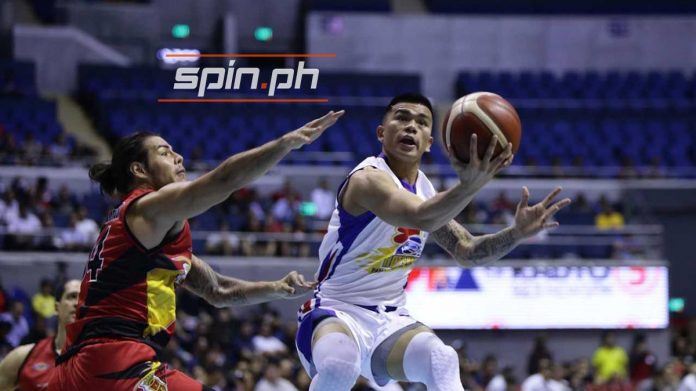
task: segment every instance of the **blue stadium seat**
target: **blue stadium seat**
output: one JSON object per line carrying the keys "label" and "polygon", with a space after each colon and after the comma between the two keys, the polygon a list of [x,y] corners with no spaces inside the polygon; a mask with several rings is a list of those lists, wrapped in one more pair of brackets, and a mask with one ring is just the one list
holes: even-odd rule
{"label": "blue stadium seat", "polygon": [[[555,160],[567,165],[577,158],[580,164],[619,166],[626,157],[638,165],[649,164],[655,156],[668,165],[696,165],[694,147],[678,150],[668,157],[668,139],[687,145],[693,145],[694,102],[696,86],[696,76],[677,71],[661,72],[569,72],[559,75],[544,71],[504,72],[481,71],[459,73],[455,86],[457,96],[482,89],[497,92],[511,99],[552,99],[552,105],[518,106],[524,129],[523,146],[516,164],[526,161],[547,164]],[[325,113],[324,107],[308,105],[272,105],[254,104],[193,106],[189,105],[159,105],[143,100],[144,92],[160,89],[165,92],[170,88],[172,73],[151,68],[129,69],[90,65],[81,67],[79,77],[81,93],[95,97],[93,111],[104,130],[119,136],[140,128],[155,130],[177,145],[187,158],[196,144],[203,144],[205,157],[218,159],[240,150],[260,144]],[[318,96],[344,95],[353,99],[388,97],[405,90],[420,91],[420,79],[417,75],[368,74],[337,72],[322,73]],[[378,152],[379,146],[375,143],[374,128],[383,114],[381,106],[350,106],[341,122],[319,142],[307,147],[307,151],[350,151],[358,155]],[[29,110],[4,110],[0,104],[0,120],[10,131],[23,132],[23,124]],[[49,122],[55,118],[54,107],[51,113],[33,114],[38,128],[48,140],[60,131]],[[428,158],[437,163],[448,163],[438,146]],[[103,90],[117,90],[113,97],[102,94]]]}

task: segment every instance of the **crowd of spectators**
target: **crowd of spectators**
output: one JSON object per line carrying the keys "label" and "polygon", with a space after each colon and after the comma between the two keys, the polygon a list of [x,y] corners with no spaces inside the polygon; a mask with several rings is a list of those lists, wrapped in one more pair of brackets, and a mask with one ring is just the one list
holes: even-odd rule
{"label": "crowd of spectators", "polygon": [[[253,187],[244,188],[232,194],[225,202],[190,220],[194,236],[194,251],[211,255],[310,257],[314,254],[334,208],[336,190],[329,186],[326,179],[320,178],[315,187],[304,195],[288,181],[275,191],[262,195]],[[33,182],[19,177],[6,184],[0,184],[0,230],[3,234],[2,248],[15,251],[31,250],[52,251],[88,251],[98,234],[98,224],[116,202],[97,193],[76,194],[67,185],[50,187],[48,178],[40,177]],[[631,217],[623,212],[624,206],[601,197],[594,202],[589,202],[582,193],[576,193],[572,205],[557,216],[564,226],[582,225],[593,226],[609,235],[613,241],[600,252],[589,252],[587,257],[582,246],[571,246],[553,253],[543,251],[546,245],[553,245],[545,236],[533,241],[533,246],[521,246],[522,252],[514,255],[518,258],[537,258],[560,257],[628,258],[640,256],[641,247],[620,231]],[[512,223],[517,200],[513,201],[506,192],[501,192],[492,199],[473,202],[456,218],[475,233],[478,225],[487,224],[507,225]],[[427,245],[426,255],[443,254],[437,246]]]}
{"label": "crowd of spectators", "polygon": [[[598,344],[593,354],[567,361],[555,360],[556,353],[542,332],[534,341],[529,352],[520,352],[521,357],[527,356],[525,369],[501,364],[495,355],[468,351],[465,343],[457,339],[451,343],[459,354],[461,379],[466,390],[479,391],[693,391],[696,383],[696,319],[672,326],[671,358],[661,360],[652,352],[645,334],[636,332],[629,350],[617,344],[614,332],[597,330]],[[250,391],[288,391],[308,389],[310,379],[302,368],[294,348],[294,337],[297,327],[294,320],[284,321],[272,305],[217,309],[183,289],[179,291],[176,333],[162,354],[170,366],[186,373],[217,390]],[[42,280],[37,291],[31,298],[25,294],[23,300],[16,300],[0,287],[0,359],[14,347],[52,335],[55,327],[55,313],[50,311],[53,287],[64,278],[59,271],[53,279]],[[353,390],[426,391],[422,385],[402,383],[379,389],[362,377]]]}
{"label": "crowd of spectators", "polygon": [[80,203],[81,199],[69,190],[67,186],[63,186],[56,192],[49,189],[47,177],[39,177],[33,185],[20,178],[15,178],[4,190],[0,199],[0,226],[5,232],[2,249],[18,251],[27,250],[37,250],[50,251],[55,250],[78,251],[86,251],[91,247],[98,234],[99,226],[90,215],[86,207]]}
{"label": "crowd of spectators", "polygon": [[36,166],[61,166],[72,165],[83,162],[88,162],[94,159],[95,151],[89,147],[79,143],[71,136],[62,133],[55,137],[50,144],[45,144],[35,138],[33,132],[27,132],[23,139],[18,140],[12,132],[7,131],[0,121],[0,164],[7,165]]}

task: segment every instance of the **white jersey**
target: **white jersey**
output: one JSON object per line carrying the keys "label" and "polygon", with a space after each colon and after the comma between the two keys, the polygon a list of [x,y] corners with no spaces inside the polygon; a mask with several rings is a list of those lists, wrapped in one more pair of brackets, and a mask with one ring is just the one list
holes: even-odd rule
{"label": "white jersey", "polygon": [[[315,292],[315,299],[327,298],[353,304],[368,306],[382,305],[399,307],[405,305],[406,301],[404,291],[408,276],[414,263],[421,254],[429,233],[410,228],[396,227],[383,221],[369,211],[357,216],[349,215],[337,201],[336,206],[331,217],[328,229],[319,249],[321,263],[315,278],[320,282]],[[411,187],[407,182],[399,180],[382,157],[368,157],[351,171],[348,177],[357,171],[369,166],[379,169],[389,174],[398,188],[404,188],[414,193],[423,200],[427,200],[437,193],[423,172],[419,171],[415,187]]]}

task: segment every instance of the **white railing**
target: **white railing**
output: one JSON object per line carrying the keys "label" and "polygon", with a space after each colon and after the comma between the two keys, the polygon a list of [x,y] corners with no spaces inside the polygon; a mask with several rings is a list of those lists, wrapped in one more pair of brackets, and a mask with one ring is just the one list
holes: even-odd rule
{"label": "white railing", "polygon": [[[530,238],[523,244],[534,246],[610,246],[621,240],[626,241],[629,245],[646,253],[657,254],[663,254],[663,227],[659,225],[628,225],[620,229],[600,230],[592,226],[570,226],[566,225],[548,233],[547,236]],[[318,244],[323,240],[323,234],[314,232],[305,232],[301,233],[289,232],[270,233],[264,232],[213,231],[194,230],[191,234],[194,241],[205,241],[210,235],[229,234],[236,236],[240,241],[257,242],[301,243]],[[37,243],[41,238],[52,237],[60,237],[62,233],[67,232],[71,228],[43,228],[38,231],[24,236],[34,237]],[[465,225],[474,234],[483,234],[496,232],[506,226],[501,225],[479,224]],[[5,235],[10,235],[6,227],[0,227],[0,239]]]}

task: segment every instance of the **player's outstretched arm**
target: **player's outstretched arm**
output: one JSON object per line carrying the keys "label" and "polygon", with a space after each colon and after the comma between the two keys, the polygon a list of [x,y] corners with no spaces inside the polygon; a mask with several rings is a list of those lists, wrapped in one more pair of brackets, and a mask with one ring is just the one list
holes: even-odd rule
{"label": "player's outstretched arm", "polygon": [[206,263],[198,257],[192,256],[191,269],[183,285],[192,292],[201,297],[216,307],[224,307],[234,305],[256,304],[283,298],[293,298],[306,294],[314,288],[315,284],[306,282],[303,276],[296,271],[292,271],[283,278],[276,281],[247,281],[224,276],[216,272]]}
{"label": "player's outstretched arm", "polygon": [[476,134],[471,138],[471,162],[463,163],[450,155],[452,164],[460,179],[460,183],[452,188],[437,194],[426,201],[403,189],[397,189],[389,175],[382,171],[368,167],[353,174],[346,186],[343,194],[339,196],[343,206],[349,213],[356,215],[370,211],[389,224],[432,232],[444,226],[463,210],[482,187],[493,178],[496,173],[511,163],[513,158],[511,144],[501,153],[494,157],[494,151],[497,144],[497,138],[493,137],[483,158],[477,157]]}
{"label": "player's outstretched arm", "polygon": [[560,209],[570,204],[571,200],[566,198],[551,205],[555,197],[560,193],[561,189],[556,188],[540,202],[532,206],[528,206],[529,190],[524,186],[521,199],[517,206],[514,224],[496,233],[479,236],[473,236],[461,225],[455,221],[451,221],[445,226],[435,231],[431,235],[438,244],[444,249],[460,264],[467,267],[484,265],[499,259],[506,255],[523,240],[536,234],[543,229],[556,228],[560,223],[550,220]]}
{"label": "player's outstretched arm", "polygon": [[141,215],[147,220],[168,229],[176,222],[195,216],[226,199],[233,192],[250,183],[264,174],[290,152],[314,141],[329,127],[333,125],[344,113],[344,111],[335,112],[331,111],[328,114],[259,147],[232,156],[211,171],[190,182],[178,182],[167,185],[158,190],[147,195],[138,201],[136,214]]}
{"label": "player's outstretched arm", "polygon": [[16,389],[17,378],[20,367],[34,346],[34,344],[29,344],[20,346],[11,351],[0,363],[0,391],[10,391]]}
{"label": "player's outstretched arm", "polygon": [[459,185],[437,194],[428,200],[424,201],[409,191],[397,188],[393,180],[386,172],[371,167],[367,167],[351,175],[341,199],[342,206],[351,214],[358,215],[368,211],[372,212],[382,220],[392,225],[417,229],[430,232],[442,226],[455,217],[474,196],[475,192],[465,186]]}

